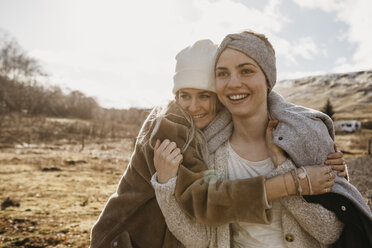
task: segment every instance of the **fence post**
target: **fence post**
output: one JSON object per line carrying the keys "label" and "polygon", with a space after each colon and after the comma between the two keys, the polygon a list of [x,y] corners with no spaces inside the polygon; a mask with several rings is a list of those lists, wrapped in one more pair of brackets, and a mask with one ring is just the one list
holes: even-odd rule
{"label": "fence post", "polygon": [[368,140],[367,153],[369,155],[371,155],[371,151],[372,145],[371,147],[372,141],[372,139],[370,139]]}
{"label": "fence post", "polygon": [[86,136],[82,135],[81,140],[81,148],[79,152],[83,151],[85,146],[85,137]]}
{"label": "fence post", "polygon": [[371,155],[372,141],[372,139],[368,139],[367,154],[370,155]]}

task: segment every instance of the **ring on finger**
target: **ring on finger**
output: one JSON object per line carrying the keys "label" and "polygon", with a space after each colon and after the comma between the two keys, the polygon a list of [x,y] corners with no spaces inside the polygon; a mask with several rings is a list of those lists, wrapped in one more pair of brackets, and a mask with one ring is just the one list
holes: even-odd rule
{"label": "ring on finger", "polygon": [[330,172],[329,175],[329,180],[327,181],[331,181],[332,179],[332,172]]}

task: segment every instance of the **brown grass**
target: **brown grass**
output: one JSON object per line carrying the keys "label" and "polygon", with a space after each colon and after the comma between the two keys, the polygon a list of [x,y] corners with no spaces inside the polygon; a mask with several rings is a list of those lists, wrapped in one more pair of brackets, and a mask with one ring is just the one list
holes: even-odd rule
{"label": "brown grass", "polygon": [[[3,201],[9,197],[14,202],[21,206],[12,206],[0,211],[0,247],[89,247],[89,233],[92,225],[99,215],[108,198],[114,191],[129,161],[133,148],[133,138],[121,139],[92,140],[86,143],[82,152],[80,143],[57,142],[53,143],[24,144],[1,149],[0,156],[0,200]],[[349,167],[351,181],[360,191],[371,208],[372,186],[372,177],[371,173],[372,157],[364,155],[366,146],[365,142],[372,133],[363,129],[362,133],[338,135],[336,139],[341,149],[350,153],[345,153]]]}
{"label": "brown grass", "polygon": [[[80,153],[80,145],[71,145],[52,147],[35,146],[31,148],[27,147],[21,147],[14,149],[4,149],[0,154],[0,200],[4,201],[8,197],[15,202],[21,203],[19,207],[9,207],[4,210],[0,211],[0,247],[89,247],[89,232],[92,225],[98,216],[108,198],[115,191],[116,186],[128,163],[132,149],[132,139],[121,140],[107,141],[107,145],[112,149],[106,149],[103,145],[90,144]],[[45,170],[45,168],[58,168],[58,170]]]}
{"label": "brown grass", "polygon": [[354,155],[367,155],[367,148],[369,140],[372,140],[372,130],[370,129],[362,129],[361,131],[354,133],[347,133],[337,134],[335,140],[336,144],[338,144],[340,148],[345,154],[347,157],[349,154]]}

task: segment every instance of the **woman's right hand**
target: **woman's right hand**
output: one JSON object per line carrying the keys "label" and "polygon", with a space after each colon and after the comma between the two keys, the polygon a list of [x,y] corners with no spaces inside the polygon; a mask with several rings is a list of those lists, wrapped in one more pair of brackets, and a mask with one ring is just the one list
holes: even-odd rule
{"label": "woman's right hand", "polygon": [[154,165],[157,172],[157,181],[162,184],[167,182],[170,179],[176,176],[178,171],[178,168],[183,158],[182,154],[180,149],[176,147],[176,143],[172,142],[166,139],[162,142],[159,141],[161,140],[157,140],[154,149]]}
{"label": "woman's right hand", "polygon": [[[311,186],[313,195],[316,195],[325,193],[330,192],[330,188],[335,184],[334,180],[336,175],[335,174],[330,166],[318,165],[314,165],[310,166],[305,166],[308,176],[310,179]],[[305,176],[304,178],[298,178],[300,184],[302,189],[302,194],[305,195],[310,195],[310,189],[309,185],[308,180]],[[297,169],[297,174],[299,175],[303,170],[304,169],[301,168]]]}

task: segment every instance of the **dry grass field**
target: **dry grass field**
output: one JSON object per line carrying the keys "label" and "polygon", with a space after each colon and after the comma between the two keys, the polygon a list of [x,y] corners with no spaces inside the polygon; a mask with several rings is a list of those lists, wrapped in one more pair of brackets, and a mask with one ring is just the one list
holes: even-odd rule
{"label": "dry grass field", "polygon": [[8,198],[17,206],[12,206],[0,211],[0,247],[89,247],[89,232],[92,225],[98,216],[108,198],[116,190],[116,185],[124,171],[129,160],[133,145],[131,138],[122,140],[108,140],[103,144],[87,144],[84,150],[80,153],[80,145],[54,145],[42,146],[38,145],[4,149],[0,152],[0,198],[2,202]]}
{"label": "dry grass field", "polygon": [[[0,201],[12,205],[0,210],[0,247],[26,247],[30,248],[43,247],[88,247],[90,228],[98,216],[108,198],[115,191],[116,186],[128,163],[133,147],[133,139],[129,138],[116,139],[106,138],[86,141],[83,151],[81,144],[64,140],[55,142],[32,144],[19,144],[11,147],[3,146],[0,150]],[[337,135],[336,141],[345,153],[349,167],[351,181],[362,193],[371,208],[372,200],[372,156],[365,155],[367,138],[372,138],[372,132],[363,129],[361,133]]]}

